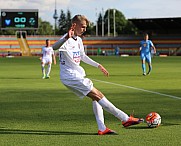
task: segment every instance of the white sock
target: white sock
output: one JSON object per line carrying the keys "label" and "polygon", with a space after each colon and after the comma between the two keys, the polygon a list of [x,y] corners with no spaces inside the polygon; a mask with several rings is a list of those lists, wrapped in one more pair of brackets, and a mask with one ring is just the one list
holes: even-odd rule
{"label": "white sock", "polygon": [[42,69],[42,73],[44,77],[45,74],[45,65],[43,64],[41,65]]}
{"label": "white sock", "polygon": [[48,64],[47,72],[47,76],[49,76],[51,69],[51,64]]}
{"label": "white sock", "polygon": [[93,111],[96,118],[97,123],[98,127],[98,128],[100,131],[104,131],[106,128],[105,124],[104,123],[104,118],[102,106],[96,101],[91,102],[93,103]]}
{"label": "white sock", "polygon": [[127,121],[129,117],[128,115],[119,109],[114,106],[110,101],[108,101],[106,97],[103,97],[102,99],[97,102],[108,112],[112,114],[116,117],[122,121]]}

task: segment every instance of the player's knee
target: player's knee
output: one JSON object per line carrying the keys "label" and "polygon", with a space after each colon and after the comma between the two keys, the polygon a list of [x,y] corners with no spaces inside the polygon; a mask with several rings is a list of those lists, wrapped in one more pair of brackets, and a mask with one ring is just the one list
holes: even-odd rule
{"label": "player's knee", "polygon": [[103,96],[101,96],[98,94],[94,92],[91,92],[86,95],[93,100],[94,102],[94,100],[98,101],[103,98],[101,97]]}

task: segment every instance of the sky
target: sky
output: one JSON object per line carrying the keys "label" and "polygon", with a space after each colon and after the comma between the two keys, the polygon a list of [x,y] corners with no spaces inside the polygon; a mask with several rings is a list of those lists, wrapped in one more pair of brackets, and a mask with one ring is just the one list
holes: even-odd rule
{"label": "sky", "polygon": [[177,17],[181,17],[181,0],[5,0],[0,0],[0,9],[39,9],[39,17],[41,17],[43,21],[49,21],[53,26],[55,21],[54,22],[53,16],[55,8],[55,1],[56,1],[56,7],[58,15],[59,17],[61,9],[66,13],[68,9],[70,10],[72,17],[77,14],[81,14],[87,16],[87,17],[90,21],[95,23],[97,16],[98,13],[106,11],[108,9],[116,9],[122,12],[127,19],[136,18],[160,18]]}

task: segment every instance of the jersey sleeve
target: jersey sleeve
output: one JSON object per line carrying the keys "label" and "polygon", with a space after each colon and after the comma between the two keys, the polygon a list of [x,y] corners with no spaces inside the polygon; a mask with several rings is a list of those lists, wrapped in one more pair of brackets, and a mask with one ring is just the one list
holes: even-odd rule
{"label": "jersey sleeve", "polygon": [[67,33],[62,37],[61,37],[57,42],[53,44],[52,48],[54,49],[52,50],[55,50],[59,49],[60,52],[62,48],[63,50],[62,46],[64,43],[65,41],[66,43],[66,39],[65,39],[67,35]]}
{"label": "jersey sleeve", "polygon": [[99,65],[100,64],[90,58],[85,54],[85,51],[81,56],[81,60],[87,64],[92,65],[90,66],[98,67]]}
{"label": "jersey sleeve", "polygon": [[[85,54],[83,43],[80,44],[81,60],[82,60],[82,61],[92,66],[96,67],[100,66],[98,65],[100,64],[90,58]],[[82,41],[81,40],[81,42],[82,42]]]}
{"label": "jersey sleeve", "polygon": [[[71,42],[71,38],[69,38],[69,39],[65,41],[59,49],[60,52],[66,52],[68,48],[69,45],[70,47]],[[64,42],[65,39],[66,38],[62,38]],[[64,36],[65,36],[65,35],[64,34]]]}
{"label": "jersey sleeve", "polygon": [[62,51],[68,51],[66,49],[66,45],[65,44],[63,45],[59,48],[60,53]]}
{"label": "jersey sleeve", "polygon": [[150,46],[153,47],[154,46],[151,40],[150,41]]}

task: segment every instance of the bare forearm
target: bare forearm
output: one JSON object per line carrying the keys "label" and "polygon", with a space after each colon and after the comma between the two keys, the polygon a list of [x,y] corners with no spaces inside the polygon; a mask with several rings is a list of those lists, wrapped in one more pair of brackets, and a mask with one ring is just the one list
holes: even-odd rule
{"label": "bare forearm", "polygon": [[154,45],[152,48],[153,48],[154,52],[155,53],[156,53],[156,49]]}
{"label": "bare forearm", "polygon": [[98,67],[101,71],[101,73],[102,71],[104,75],[108,77],[109,76],[109,72],[100,64],[99,63]]}

